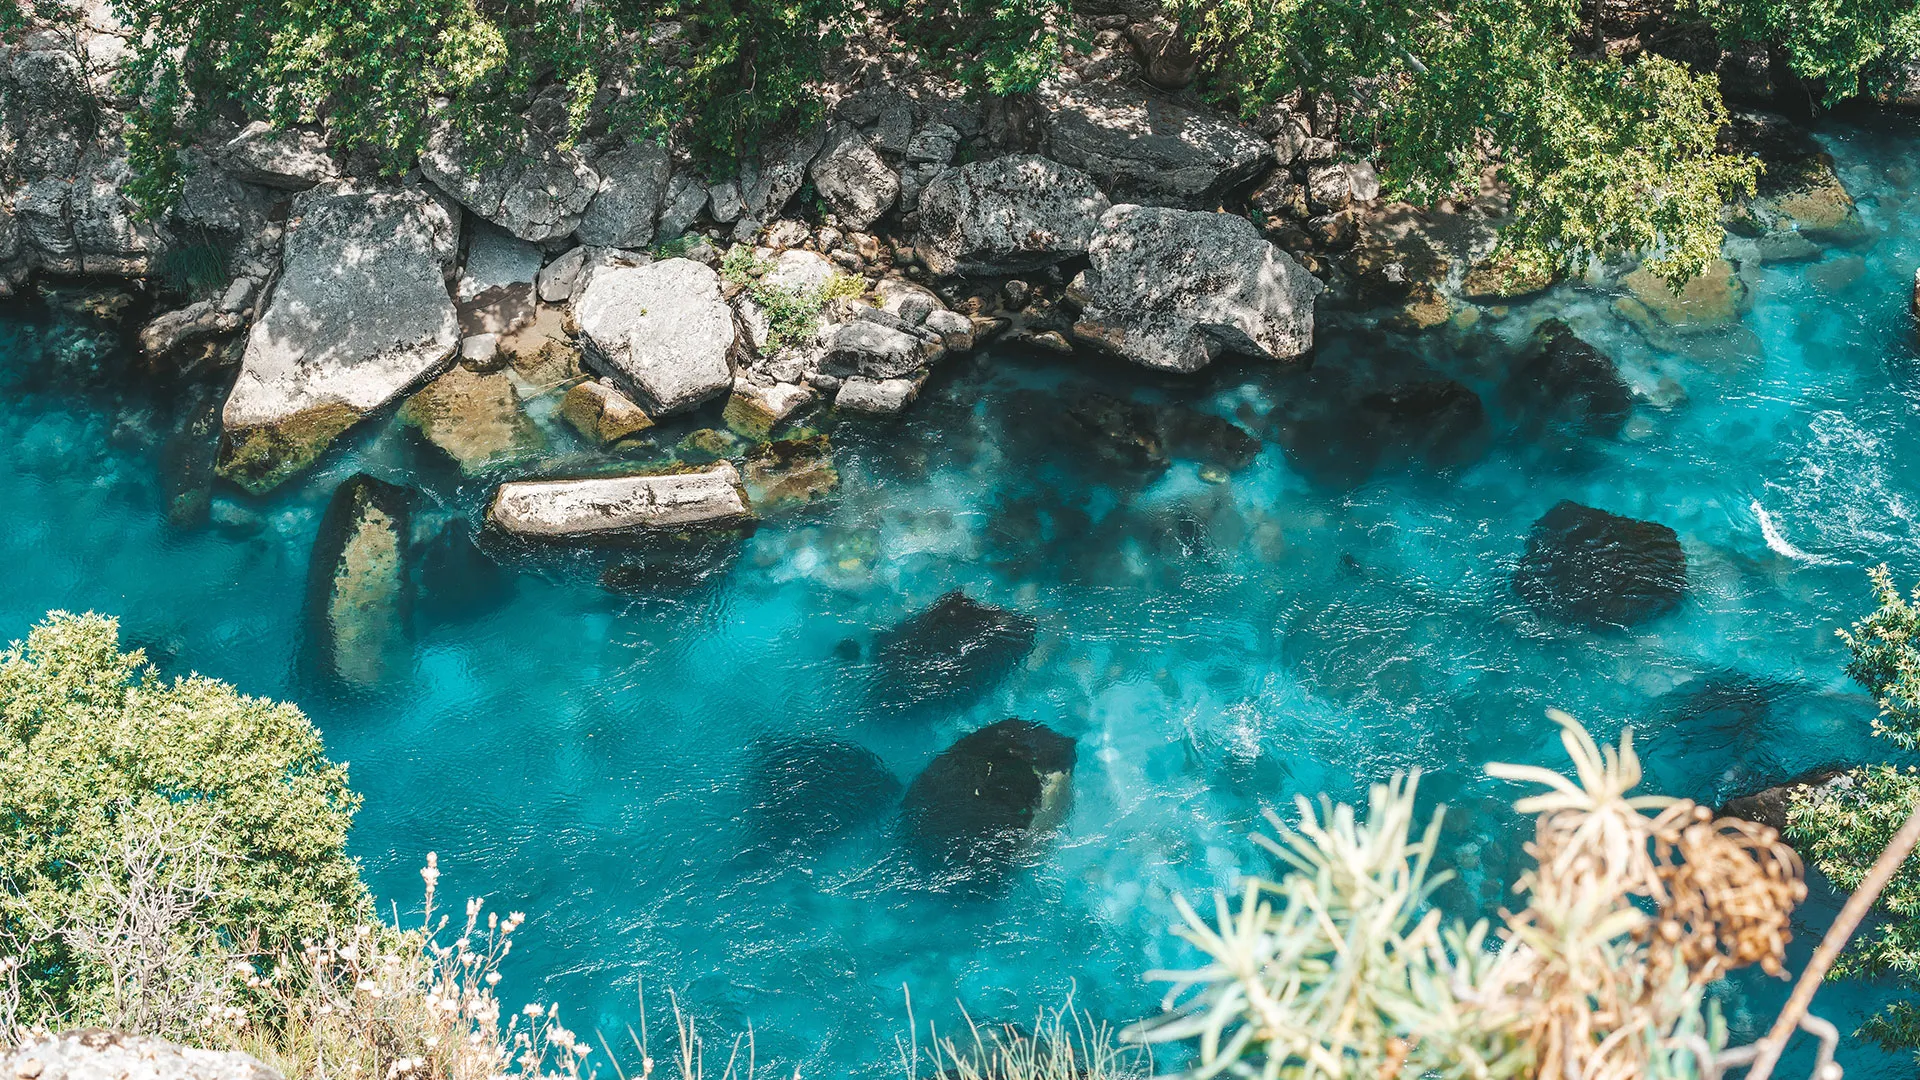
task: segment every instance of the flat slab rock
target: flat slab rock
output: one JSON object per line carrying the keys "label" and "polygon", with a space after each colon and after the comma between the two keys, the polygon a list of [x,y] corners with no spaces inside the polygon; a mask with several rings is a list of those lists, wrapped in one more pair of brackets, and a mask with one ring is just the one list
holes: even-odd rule
{"label": "flat slab rock", "polygon": [[1122,204],[1105,211],[1087,250],[1091,265],[1072,285],[1084,308],[1072,331],[1076,339],[1147,367],[1178,372],[1199,371],[1223,352],[1286,360],[1312,348],[1315,301],[1325,287],[1287,254],[1263,239],[1246,218],[1235,215]]}
{"label": "flat slab rock", "polygon": [[582,537],[647,530],[736,523],[752,517],[752,510],[735,466],[722,460],[702,470],[679,473],[630,475],[563,480],[523,481],[501,484],[488,510],[489,522],[511,534],[534,538]]}
{"label": "flat slab rock", "polygon": [[248,336],[239,375],[222,411],[228,441],[221,472],[256,492],[270,488],[310,462],[348,426],[444,368],[461,342],[456,313],[442,273],[455,252],[456,232],[448,213],[422,191],[398,189],[343,194],[318,188],[296,195],[284,242],[282,274]]}

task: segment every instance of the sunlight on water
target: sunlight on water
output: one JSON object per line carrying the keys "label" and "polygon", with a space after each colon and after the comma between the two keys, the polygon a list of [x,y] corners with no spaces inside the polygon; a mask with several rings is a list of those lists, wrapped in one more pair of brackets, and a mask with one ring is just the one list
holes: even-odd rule
{"label": "sunlight on water", "polygon": [[[888,1073],[907,985],[923,1018],[1023,1016],[1077,982],[1080,1003],[1113,1020],[1140,1015],[1158,1000],[1141,973],[1189,958],[1167,934],[1173,892],[1202,893],[1255,863],[1244,835],[1263,807],[1319,790],[1350,799],[1395,768],[1424,768],[1428,797],[1448,802],[1460,879],[1441,899],[1463,917],[1497,908],[1526,832],[1478,765],[1491,758],[1562,764],[1542,709],[1557,704],[1605,730],[1637,725],[1654,787],[1711,803],[1823,764],[1885,756],[1864,734],[1873,706],[1845,681],[1833,629],[1868,605],[1864,567],[1885,559],[1902,579],[1920,577],[1920,374],[1907,307],[1920,240],[1913,137],[1836,128],[1827,139],[1876,239],[1810,263],[1745,267],[1755,303],[1735,330],[1653,343],[1613,312],[1605,290],[1562,288],[1471,329],[1413,339],[1329,329],[1312,373],[1231,366],[1187,382],[998,352],[951,365],[903,420],[833,427],[842,487],[830,502],[768,523],[704,574],[639,572],[635,589],[602,588],[603,555],[494,566],[448,541],[448,523],[476,518],[490,486],[461,478],[401,426],[382,420],[312,475],[264,502],[217,489],[207,524],[169,525],[202,451],[176,434],[218,396],[139,387],[119,351],[83,324],[14,312],[0,327],[6,444],[0,614],[11,637],[51,607],[108,611],[168,671],[198,670],[306,707],[367,798],[353,841],[383,902],[416,904],[424,853],[438,851],[446,894],[481,893],[530,917],[503,990],[560,1001],[575,1027],[617,1033],[636,1018],[635,987],[674,988],[718,1029],[754,1024],[760,1053],[827,1076]],[[865,747],[903,784],[959,735],[1009,715],[1040,721],[1078,740],[1073,806],[1057,845],[993,896],[937,894],[899,849],[884,776],[867,816],[833,842],[786,849],[759,831],[756,744],[806,736]],[[329,491],[360,469],[413,487],[422,591],[409,670],[368,696],[344,696],[301,675],[308,551]],[[1690,588],[1681,609],[1628,632],[1574,630],[1540,619],[1509,586],[1531,523],[1563,498],[1672,526],[1686,550]],[[911,709],[875,691],[885,631],[956,587],[1038,622],[1032,653],[977,698]],[[1617,438],[1568,438],[1522,426],[1500,402],[1506,350],[1551,315],[1612,355],[1641,397]],[[1231,419],[1261,438],[1257,457],[1219,484],[1202,445],[1159,472],[1132,469],[1061,418],[1063,403],[1093,389]],[[1358,393],[1411,373],[1457,379],[1486,401],[1492,429],[1438,472],[1355,441],[1345,413]],[[1786,988],[1743,980],[1721,994],[1737,1035],[1752,1036]],[[1821,998],[1844,1029],[1881,1000],[1879,989],[1845,985]],[[1908,1063],[1855,1048],[1850,1075],[1906,1075]],[[1795,951],[1796,965],[1836,904],[1817,890]]]}

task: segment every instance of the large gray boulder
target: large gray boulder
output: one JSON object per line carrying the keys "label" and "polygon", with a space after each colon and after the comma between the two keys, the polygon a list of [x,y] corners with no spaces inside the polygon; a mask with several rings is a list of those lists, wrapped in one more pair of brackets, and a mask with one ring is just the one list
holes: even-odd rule
{"label": "large gray boulder", "polygon": [[1273,360],[1298,356],[1313,347],[1314,303],[1324,286],[1284,252],[1263,239],[1248,220],[1237,215],[1121,205],[1107,211],[1087,251],[1092,265],[1075,280],[1069,291],[1083,306],[1072,332],[1077,339],[1147,367],[1182,372],[1198,371],[1224,351]]}
{"label": "large gray boulder", "polygon": [[[812,125],[766,146],[758,159],[747,162],[742,168],[738,187],[741,209],[734,226],[733,237],[743,240],[751,239],[766,225],[777,219],[806,179],[808,166],[823,146],[826,130],[823,125]],[[716,202],[715,219],[721,221],[722,215]]]}
{"label": "large gray boulder", "polygon": [[285,236],[282,272],[249,335],[239,375],[222,413],[226,432],[220,471],[254,492],[269,489],[309,463],[352,424],[445,368],[459,343],[457,317],[443,275],[455,252],[456,236],[450,216],[434,199],[416,189],[388,189],[351,193],[316,188],[295,197]]}
{"label": "large gray boulder", "polygon": [[1075,86],[1043,97],[1048,116],[1044,147],[1049,158],[1084,171],[1113,199],[1200,208],[1274,162],[1274,151],[1266,140],[1224,116],[1197,112],[1136,90],[1104,84],[1096,87]]}
{"label": "large gray boulder", "polygon": [[45,1035],[28,1038],[10,1051],[0,1051],[0,1076],[15,1080],[282,1080],[282,1074],[250,1055],[237,1051],[214,1051],[177,1045],[152,1037],[95,1029],[55,1036]]}
{"label": "large gray boulder", "polygon": [[595,160],[592,167],[599,176],[598,188],[580,220],[575,233],[582,244],[642,250],[652,243],[671,175],[671,164],[666,147],[649,140],[620,146]]}
{"label": "large gray boulder", "polygon": [[559,148],[535,132],[528,135],[520,147],[496,161],[480,149],[470,146],[450,123],[435,128],[420,159],[421,172],[470,211],[505,228],[522,239],[534,242],[562,238],[574,231],[598,190],[601,180],[576,150]]}
{"label": "large gray boulder", "polygon": [[734,464],[721,460],[703,469],[678,473],[613,476],[580,479],[513,482],[501,485],[488,509],[489,522],[508,533],[528,538],[557,539],[741,522],[753,513]]}
{"label": "large gray boulder", "polygon": [[931,270],[940,275],[1016,273],[1054,264],[1086,252],[1109,200],[1085,173],[1036,155],[1011,155],[943,172],[922,191],[916,249]]}
{"label": "large gray boulder", "polygon": [[572,301],[573,314],[590,363],[629,389],[651,414],[660,415],[689,409],[725,392],[733,385],[732,361],[738,342],[733,312],[721,296],[719,277],[709,266],[678,257],[642,265],[613,265],[596,268]]}
{"label": "large gray boulder", "polygon": [[228,173],[245,182],[290,190],[302,190],[335,177],[337,170],[322,136],[315,132],[298,130],[281,131],[261,120],[249,124],[219,149],[219,160]]}
{"label": "large gray boulder", "polygon": [[812,165],[811,174],[815,187],[847,228],[864,231],[894,206],[901,189],[900,175],[886,164],[857,129],[842,125],[831,132],[825,147]]}

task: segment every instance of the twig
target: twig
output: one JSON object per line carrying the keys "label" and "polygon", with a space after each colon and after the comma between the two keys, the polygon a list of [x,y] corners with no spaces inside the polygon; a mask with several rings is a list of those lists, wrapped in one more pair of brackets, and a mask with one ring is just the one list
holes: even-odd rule
{"label": "twig", "polygon": [[1880,855],[1861,884],[1851,895],[1805,969],[1788,1001],[1769,1032],[1760,1042],[1759,1054],[1746,1080],[1767,1080],[1778,1061],[1792,1032],[1799,1026],[1821,982],[1858,927],[1863,918],[1920,839],[1920,806],[1916,808]]}

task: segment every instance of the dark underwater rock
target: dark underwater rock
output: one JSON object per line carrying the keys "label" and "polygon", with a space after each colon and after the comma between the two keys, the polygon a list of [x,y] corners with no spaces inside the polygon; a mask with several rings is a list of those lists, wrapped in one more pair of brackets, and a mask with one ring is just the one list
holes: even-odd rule
{"label": "dark underwater rock", "polygon": [[1533,347],[1511,371],[1501,393],[1508,408],[1538,420],[1552,420],[1569,424],[1582,433],[1603,436],[1617,435],[1631,412],[1634,394],[1610,357],[1578,337],[1564,322],[1554,319],[1541,324]]}
{"label": "dark underwater rock", "polygon": [[1084,393],[1071,398],[1065,410],[1065,417],[1073,429],[1083,435],[1085,444],[1098,462],[1127,471],[1152,474],[1165,470],[1171,461],[1152,408],[1100,393]]}
{"label": "dark underwater rock", "polygon": [[1032,649],[1037,623],[1028,615],[982,603],[957,590],[942,595],[933,605],[903,621],[884,635],[875,650],[877,695],[887,702],[903,705],[939,703],[958,705],[968,702],[1004,678]]}
{"label": "dark underwater rock", "polygon": [[757,835],[778,848],[811,845],[843,830],[881,819],[899,797],[902,785],[874,753],[859,746],[834,740],[800,739],[763,740],[755,745],[756,757],[749,776],[749,820]]}
{"label": "dark underwater rock", "polygon": [[1030,842],[1062,823],[1071,799],[1070,779],[1077,755],[1074,740],[1038,723],[1009,718],[967,734],[935,758],[907,789],[903,810],[903,835],[914,855],[930,869],[987,884],[997,880]]}
{"label": "dark underwater rock", "polygon": [[839,475],[833,461],[832,447],[827,434],[815,434],[804,438],[779,440],[761,444],[748,455],[745,464],[745,481],[752,505],[762,513],[781,508],[803,506],[831,493],[839,485]]}
{"label": "dark underwater rock", "polygon": [[413,601],[409,560],[410,526],[409,492],[365,474],[355,474],[336,488],[321,522],[309,567],[308,610],[311,661],[320,676],[360,688],[372,688],[404,668],[409,660],[409,626]]}
{"label": "dark underwater rock", "polygon": [[420,593],[418,604],[422,618],[457,619],[474,617],[506,602],[513,593],[513,575],[481,547],[477,530],[464,518],[456,518],[423,546],[418,558]]}
{"label": "dark underwater rock", "polygon": [[1170,406],[1160,410],[1159,421],[1166,447],[1174,456],[1215,464],[1231,472],[1249,466],[1258,455],[1261,445],[1259,439],[1232,422],[1210,414],[1178,406]]}
{"label": "dark underwater rock", "polygon": [[1457,381],[1445,379],[1407,381],[1364,395],[1359,401],[1360,421],[1380,446],[1382,462],[1403,465],[1417,462],[1436,468],[1444,468],[1476,460],[1487,446],[1489,427],[1485,409],[1478,394]]}
{"label": "dark underwater rock", "polygon": [[221,428],[220,414],[225,393],[219,388],[196,383],[183,391],[175,407],[174,422],[162,445],[161,462],[169,523],[178,528],[192,528],[208,524]]}
{"label": "dark underwater rock", "polygon": [[1686,558],[1674,530],[1662,524],[1634,519],[1564,500],[1556,504],[1534,524],[1513,580],[1516,593],[1540,614],[1569,623],[1591,626],[1631,626],[1677,609],[1686,591]]}

